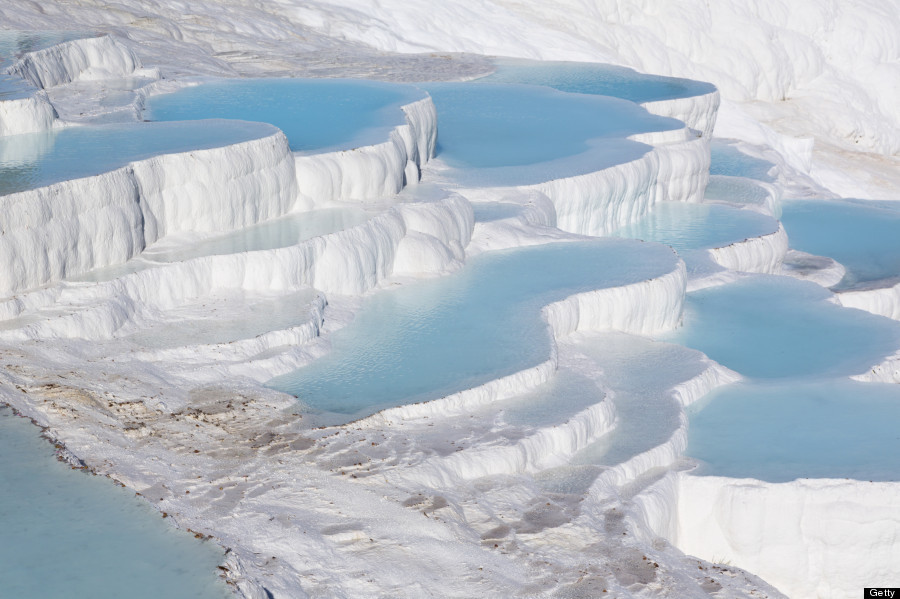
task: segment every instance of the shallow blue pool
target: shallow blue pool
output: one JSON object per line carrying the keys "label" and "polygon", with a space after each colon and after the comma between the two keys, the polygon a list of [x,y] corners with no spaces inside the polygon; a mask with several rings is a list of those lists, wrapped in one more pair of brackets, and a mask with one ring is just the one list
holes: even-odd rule
{"label": "shallow blue pool", "polygon": [[652,115],[633,103],[614,98],[565,93],[547,87],[477,83],[439,83],[425,85],[437,108],[439,125],[438,157],[450,166],[460,170],[458,175],[465,183],[503,185],[534,183],[588,172],[636,159],[650,150],[649,146],[623,139],[631,134],[679,129],[684,125],[678,120]]}
{"label": "shallow blue pool", "polygon": [[3,458],[0,468],[0,528],[3,532],[0,544],[0,567],[4,597],[62,597],[73,599],[126,596],[133,599],[157,599],[161,597],[208,599],[223,599],[234,596],[216,574],[216,566],[223,560],[223,553],[216,545],[199,541],[187,532],[175,530],[131,491],[116,486],[109,480],[74,470],[54,457],[52,446],[39,437],[39,429],[25,419],[14,416],[9,408],[0,408],[0,448]]}
{"label": "shallow blue pool", "polygon": [[741,383],[718,390],[705,399],[702,408],[691,408],[688,454],[704,462],[696,474],[736,477],[749,477],[772,482],[784,482],[800,478],[849,478],[863,480],[900,481],[900,430],[896,427],[900,419],[900,385],[863,383],[845,379],[797,383]]}
{"label": "shallow blue pool", "polygon": [[701,204],[674,202],[665,202],[656,205],[651,212],[639,220],[612,233],[613,236],[639,239],[663,243],[672,247],[678,251],[723,247],[735,242],[772,233],[778,229],[778,223],[774,219],[756,212],[714,204]]}
{"label": "shallow blue pool", "polygon": [[49,132],[0,137],[0,196],[45,186],[63,181],[109,172],[135,161],[158,155],[219,147],[269,136],[277,131],[267,124],[235,121],[210,120],[185,123],[138,123],[66,128]]}
{"label": "shallow blue pool", "polygon": [[796,200],[784,202],[782,221],[788,234],[792,248],[814,254],[827,256],[836,260],[846,267],[846,275],[835,289],[849,289],[869,286],[877,281],[886,279],[893,284],[900,275],[900,211],[889,205],[848,200],[824,200],[820,201]]}
{"label": "shallow blue pool", "polygon": [[515,83],[547,86],[566,92],[599,95],[615,97],[639,103],[698,96],[714,92],[716,88],[711,83],[641,73],[629,68],[599,63],[559,62],[544,62],[510,59],[499,59],[495,62],[496,72],[478,81],[496,83]]}
{"label": "shallow blue pool", "polygon": [[776,180],[769,172],[775,165],[767,161],[750,156],[742,152],[733,145],[721,140],[713,140],[711,144],[711,157],[710,174],[749,178],[771,183]]}
{"label": "shallow blue pool", "polygon": [[387,407],[442,397],[540,363],[549,357],[549,334],[539,312],[544,305],[580,291],[615,286],[658,276],[673,269],[676,257],[668,247],[625,240],[604,239],[589,242],[563,243],[491,253],[475,259],[454,275],[420,282],[399,289],[380,292],[370,298],[351,324],[334,334],[332,351],[306,367],[270,382],[271,387],[297,395],[305,409],[315,412],[335,412],[343,422]]}
{"label": "shallow blue pool", "polygon": [[401,106],[422,99],[426,94],[413,86],[364,80],[324,79],[282,79],[217,80],[182,89],[176,92],[147,98],[145,118],[156,121],[180,121],[211,118],[218,118],[265,122],[276,126],[286,134],[292,150],[311,152],[348,149],[387,141],[391,129],[405,122]]}
{"label": "shallow blue pool", "polygon": [[754,208],[770,214],[774,217],[780,219],[782,212],[781,202],[761,184],[754,180],[739,177],[719,176],[711,176],[708,184],[705,190],[704,199],[708,201],[719,202],[725,202]]}
{"label": "shallow blue pool", "polygon": [[702,351],[714,360],[748,377],[768,379],[799,377],[838,377],[863,373],[900,348],[900,323],[860,311],[843,308],[827,301],[831,293],[817,285],[788,278],[762,275],[747,278],[735,283],[693,292],[687,296],[683,328],[668,336],[670,340]]}

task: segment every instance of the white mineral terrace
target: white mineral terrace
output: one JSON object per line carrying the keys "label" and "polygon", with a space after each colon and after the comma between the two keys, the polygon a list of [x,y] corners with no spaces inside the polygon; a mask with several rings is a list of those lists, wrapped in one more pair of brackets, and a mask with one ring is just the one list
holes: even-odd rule
{"label": "white mineral terrace", "polygon": [[[855,170],[819,176],[847,147],[848,126],[882,166],[897,158],[900,118],[876,78],[895,81],[900,16],[858,0],[872,15],[851,20],[780,2],[743,23],[735,6],[690,10],[717,24],[714,34],[692,25],[665,42],[646,33],[673,14],[651,17],[624,0],[609,5],[622,25],[602,48],[577,31],[587,9],[575,3],[517,6],[455,0],[427,11],[393,0],[362,6],[331,0],[304,8],[288,2],[264,10],[249,2],[197,4],[196,12],[216,25],[184,25],[179,5],[162,2],[144,16],[89,7],[0,7],[4,28],[88,29],[95,20],[107,34],[66,40],[16,56],[5,73],[24,82],[22,96],[0,100],[0,165],[0,194],[0,400],[46,428],[70,456],[133,490],[175,526],[208,535],[227,552],[221,572],[237,596],[250,598],[426,596],[847,597],[900,578],[900,481],[802,477],[782,482],[706,474],[689,447],[690,416],[720,389],[761,380],[671,340],[707,292],[774,279],[810,295],[809,305],[894,330],[900,317],[900,286],[894,281],[832,292],[848,271],[838,260],[794,249],[782,218],[782,197],[831,197],[848,189],[890,189],[890,166],[880,186]],[[52,154],[52,135],[109,128],[173,130],[197,125],[135,122],[148,95],[184,87],[198,76],[364,75],[400,80],[471,79],[491,61],[431,51],[461,51],[539,59],[613,61],[653,71],[713,80],[721,91],[642,103],[636,110],[683,121],[591,139],[575,154],[467,175],[441,156],[440,95],[417,94],[379,142],[341,151],[292,152],[286,135],[269,124],[209,120],[217,137],[153,151],[89,173],[20,185],[21,172]],[[461,342],[444,370],[461,372],[450,387],[428,381],[380,404],[358,394],[321,406],[283,381],[325,362],[336,389],[358,374],[341,360],[376,363],[429,335],[442,313]],[[748,217],[711,244],[607,238],[675,204]],[[855,384],[900,383],[900,344],[846,366]],[[474,373],[460,365],[501,333],[518,361]],[[692,61],[692,32],[704,30],[702,44],[736,35],[742,42],[726,56]],[[490,307],[506,277],[522,285],[523,306]],[[813,17],[844,32],[817,42],[806,22]],[[596,257],[594,268],[539,262],[549,256]],[[564,175],[508,185],[509,169]],[[832,53],[857,48],[868,75]],[[828,98],[821,116],[804,116],[817,94]],[[558,275],[517,265],[526,254]],[[397,381],[363,380],[373,396]],[[786,68],[789,50],[804,57]],[[493,330],[510,321],[522,330]],[[293,18],[300,30],[281,30]]]}

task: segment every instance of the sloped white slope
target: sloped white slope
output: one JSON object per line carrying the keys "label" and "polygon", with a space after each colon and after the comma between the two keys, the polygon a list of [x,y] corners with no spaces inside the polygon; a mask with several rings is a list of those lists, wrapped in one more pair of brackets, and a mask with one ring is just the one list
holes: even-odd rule
{"label": "sloped white slope", "polygon": [[900,548],[896,541],[900,533],[900,496],[897,483],[823,479],[807,479],[778,484],[749,479],[744,480],[681,474],[678,483],[678,544],[684,551],[701,556],[712,556],[757,573],[792,598],[856,597],[864,587],[887,586],[900,575]]}
{"label": "sloped white slope", "polygon": [[301,200],[307,205],[324,204],[338,200],[368,200],[381,198],[398,194],[406,185],[417,183],[421,176],[421,170],[435,154],[438,127],[436,109],[430,97],[426,97],[421,100],[402,106],[406,123],[392,129],[388,140],[380,144],[341,151],[307,155],[297,155],[295,160]]}
{"label": "sloped white slope", "polygon": [[[8,331],[2,335],[18,339],[53,338],[103,339],[113,337],[124,327],[153,319],[154,315],[218,290],[275,291],[284,293],[307,287],[314,287],[327,293],[360,294],[371,289],[393,273],[395,268],[407,274],[425,274],[445,271],[454,267],[469,239],[474,221],[469,203],[459,196],[450,196],[435,202],[397,206],[357,227],[280,249],[204,257],[145,270],[91,286],[55,286],[25,294],[0,303],[0,311],[6,319],[52,306],[68,312]],[[403,239],[411,233],[418,235],[417,254],[410,256]],[[437,259],[423,260],[423,251],[432,252]]]}
{"label": "sloped white slope", "polygon": [[44,91],[37,91],[33,94],[25,97],[0,101],[0,136],[22,134],[50,130],[57,122],[58,115]]}
{"label": "sloped white slope", "polygon": [[129,49],[112,37],[106,35],[98,37],[88,37],[61,43],[39,50],[26,53],[13,64],[6,69],[5,74],[20,78],[33,88],[30,93],[24,90],[14,98],[0,100],[0,135],[11,135],[48,130],[63,123],[58,122],[58,114],[43,90],[76,81],[87,81],[136,76],[159,78],[159,69],[143,69],[139,58]]}
{"label": "sloped white slope", "polygon": [[0,282],[0,294],[6,295],[100,267],[124,262],[161,237],[181,231],[226,231],[246,226],[284,214],[296,206],[297,188],[293,157],[283,134],[271,127],[262,127],[263,138],[219,148],[164,155],[138,161],[108,173],[58,183],[0,197],[0,221],[6,233],[0,239],[0,261],[6,274]]}
{"label": "sloped white slope", "polygon": [[8,69],[9,73],[21,77],[39,89],[44,89],[80,80],[84,81],[117,78],[136,75],[145,76],[158,76],[158,69],[143,69],[140,59],[132,51],[110,36],[104,35],[99,37],[89,37],[62,43],[40,50],[28,53]]}
{"label": "sloped white slope", "polygon": [[[666,201],[698,202],[702,199],[709,176],[710,151],[708,138],[698,136],[686,127],[673,131],[633,135],[629,139],[651,145],[646,153],[636,159],[591,170],[582,174],[557,178],[539,183],[514,187],[464,188],[461,192],[474,201],[487,200],[505,196],[540,197],[549,199],[555,213],[552,219],[557,227],[567,232],[595,236],[607,234],[644,216],[657,202]],[[588,152],[579,161],[590,163],[592,153]],[[609,157],[601,157],[597,163],[609,163]]]}

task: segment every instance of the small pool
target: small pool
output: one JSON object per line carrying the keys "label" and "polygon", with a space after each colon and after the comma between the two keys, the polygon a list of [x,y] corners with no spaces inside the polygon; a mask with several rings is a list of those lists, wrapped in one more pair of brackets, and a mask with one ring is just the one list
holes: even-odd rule
{"label": "small pool", "polygon": [[800,478],[844,478],[879,481],[900,481],[900,431],[896,425],[900,420],[900,385],[865,383],[845,379],[796,383],[739,383],[716,391],[703,400],[703,406],[691,407],[688,455],[703,461],[696,474],[758,479],[773,482],[785,482]]}
{"label": "small pool", "polygon": [[716,202],[725,202],[753,208],[769,214],[776,218],[780,218],[782,213],[781,203],[774,197],[772,193],[754,180],[743,178],[718,175],[712,175],[709,180],[704,196],[705,200]]}
{"label": "small pool", "polygon": [[464,269],[452,275],[378,293],[368,299],[352,323],[332,336],[332,351],[310,365],[268,383],[272,387],[296,395],[305,409],[325,419],[348,421],[386,407],[439,398],[536,365],[549,357],[550,338],[539,311],[545,305],[574,293],[650,279],[673,270],[677,259],[669,247],[626,240],[605,239],[587,242],[562,243],[505,251],[491,252],[470,261]]}
{"label": "small pool", "polygon": [[185,123],[140,123],[76,127],[72,127],[46,132],[0,137],[0,196],[112,171],[135,161],[163,154],[178,153],[224,146],[273,135],[277,129],[265,124],[235,121],[210,120]]}
{"label": "small pool", "polygon": [[789,237],[791,247],[809,253],[827,256],[841,263],[846,269],[846,274],[834,289],[841,290],[877,286],[877,281],[884,280],[893,285],[900,276],[900,213],[895,206],[851,200],[794,200],[784,202],[782,221]]}
{"label": "small pool", "polygon": [[635,222],[612,232],[612,236],[638,239],[663,243],[672,247],[679,252],[690,250],[722,247],[751,238],[774,233],[778,228],[778,223],[775,219],[756,212],[721,205],[674,202],[664,202],[656,205],[649,214]]}
{"label": "small pool", "polygon": [[425,84],[437,107],[440,129],[437,155],[444,163],[458,170],[456,176],[465,184],[488,185],[530,184],[590,172],[639,158],[650,150],[650,146],[624,139],[631,134],[681,129],[684,125],[678,120],[652,115],[633,103],[614,98],[565,93],[547,87],[478,83]]}
{"label": "small pool", "polygon": [[349,149],[388,141],[390,130],[406,122],[401,106],[422,99],[426,94],[414,86],[364,80],[324,79],[262,79],[215,80],[166,94],[148,97],[146,101],[145,118],[154,121],[182,121],[213,118],[232,119],[270,123],[283,131],[288,138],[292,151],[317,152]]}
{"label": "small pool", "polygon": [[771,169],[776,165],[767,161],[747,155],[733,145],[721,140],[713,140],[710,147],[711,157],[710,174],[749,178],[770,183],[775,181],[775,177],[770,174]]}
{"label": "small pool", "polygon": [[3,579],[4,595],[11,597],[64,597],[71,599],[124,596],[136,599],[157,599],[161,597],[189,597],[199,599],[225,599],[234,595],[215,573],[224,556],[219,546],[199,541],[190,534],[173,528],[131,491],[116,486],[109,480],[74,470],[56,459],[51,445],[39,437],[39,429],[25,419],[14,416],[9,408],[0,408],[0,448],[3,458],[0,468],[0,528],[3,532],[3,541],[0,545],[0,573]]}
{"label": "small pool", "polygon": [[496,72],[478,80],[493,83],[515,83],[547,86],[566,92],[616,97],[637,103],[692,97],[712,93],[717,90],[712,84],[693,80],[640,73],[630,68],[598,63],[532,61],[512,59],[499,59],[495,61]]}
{"label": "small pool", "polygon": [[763,379],[818,377],[833,378],[863,373],[900,348],[900,323],[860,311],[843,308],[827,301],[831,293],[815,284],[782,277],[757,275],[729,284],[688,293],[686,302],[683,328],[669,335],[669,340],[700,350],[719,363],[748,377]]}

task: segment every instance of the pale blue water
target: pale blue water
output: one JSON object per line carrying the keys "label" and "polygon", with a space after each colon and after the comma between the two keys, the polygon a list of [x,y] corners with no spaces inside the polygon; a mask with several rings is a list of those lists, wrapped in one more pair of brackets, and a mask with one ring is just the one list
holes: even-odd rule
{"label": "pale blue water", "polygon": [[826,301],[831,293],[817,285],[788,278],[762,275],[747,278],[735,283],[693,292],[687,295],[683,328],[668,336],[669,340],[698,349],[714,360],[748,377],[767,379],[823,377],[832,378],[862,373],[900,348],[900,323],[860,311],[846,309]]}
{"label": "pale blue water", "polygon": [[666,246],[622,240],[605,239],[588,242],[564,243],[490,253],[472,260],[457,274],[379,293],[369,299],[351,324],[333,335],[333,351],[306,367],[270,381],[269,386],[296,395],[306,411],[334,413],[318,415],[323,420],[350,420],[385,407],[438,398],[538,364],[549,357],[549,335],[539,313],[542,306],[577,292],[620,285],[657,276],[673,268],[675,256]]}
{"label": "pale blue water", "polygon": [[900,385],[827,380],[800,383],[741,383],[713,392],[704,402],[702,409],[691,408],[688,454],[703,461],[697,474],[737,477],[750,477],[772,482],[784,482],[800,478],[849,478],[863,480],[900,481],[900,428]]}
{"label": "pale blue water", "polygon": [[40,50],[61,43],[91,36],[91,34],[68,31],[26,31],[9,30],[0,32],[0,101],[25,97],[36,91],[30,84],[19,77],[5,74],[5,70],[16,62],[23,54]]}
{"label": "pale blue water", "polygon": [[639,220],[613,232],[611,236],[633,238],[664,243],[680,251],[721,247],[753,237],[774,233],[778,227],[777,221],[772,218],[756,212],[720,205],[673,202],[664,202],[654,206],[651,212]]}
{"label": "pale blue water", "polygon": [[223,552],[215,544],[201,542],[187,532],[175,530],[131,491],[116,486],[109,480],[74,470],[54,457],[52,446],[39,437],[39,429],[26,420],[15,416],[6,408],[0,408],[0,452],[4,456],[0,468],[0,575],[4,597],[87,599],[122,597],[133,599],[185,598],[222,599],[233,596],[223,581],[218,578],[216,567],[223,559]]}
{"label": "pale blue water", "polygon": [[745,154],[732,145],[722,140],[713,140],[711,144],[711,159],[710,174],[743,177],[772,183],[775,179],[769,172],[775,164]]}
{"label": "pale blue water", "polygon": [[780,219],[782,212],[781,203],[772,201],[769,192],[754,180],[736,177],[718,176],[712,175],[705,190],[704,199],[714,201],[722,201],[734,204],[772,208],[773,217]]}
{"label": "pale blue water", "polygon": [[791,247],[809,253],[831,257],[846,267],[847,273],[835,288],[842,289],[871,286],[875,282],[886,279],[892,285],[900,275],[900,211],[889,205],[842,200],[796,200],[784,202],[782,220],[789,237]]}
{"label": "pale blue water", "polygon": [[496,83],[514,83],[540,85],[554,88],[564,92],[611,96],[638,103],[690,97],[712,93],[717,89],[709,83],[686,79],[644,74],[629,68],[599,63],[559,62],[543,62],[508,59],[499,59],[495,62],[496,72],[478,81]]}
{"label": "pale blue water", "polygon": [[650,150],[649,146],[623,139],[629,135],[645,132],[679,129],[684,126],[680,121],[652,115],[633,103],[614,98],[564,93],[547,87],[477,83],[425,84],[437,108],[439,124],[438,157],[452,167],[465,170],[458,174],[467,183],[503,185],[532,183],[589,172],[638,158]]}
{"label": "pale blue water", "polygon": [[81,178],[111,171],[135,161],[158,155],[219,147],[272,135],[277,130],[266,124],[235,121],[210,120],[185,123],[138,123],[66,128],[49,132],[0,137],[0,196],[45,186],[67,180]]}
{"label": "pale blue water", "polygon": [[266,122],[280,128],[288,138],[292,150],[310,152],[345,149],[385,142],[391,129],[405,122],[401,106],[423,98],[425,94],[413,86],[372,81],[336,79],[283,79],[217,80],[163,95],[147,98],[145,118],[156,121],[180,121],[210,118],[219,118]]}

